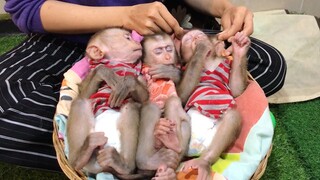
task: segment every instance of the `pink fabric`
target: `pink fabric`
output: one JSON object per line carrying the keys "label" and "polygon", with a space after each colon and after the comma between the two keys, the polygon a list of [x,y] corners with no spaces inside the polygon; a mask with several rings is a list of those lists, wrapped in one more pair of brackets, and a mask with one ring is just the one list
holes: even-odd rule
{"label": "pink fabric", "polygon": [[89,61],[90,60],[86,57],[85,57],[79,61],[72,66],[71,70],[73,70],[81,79],[82,80],[86,77],[90,70]]}
{"label": "pink fabric", "polygon": [[135,41],[139,43],[143,40],[144,37],[138,33],[136,31],[132,30],[131,36],[133,39]]}

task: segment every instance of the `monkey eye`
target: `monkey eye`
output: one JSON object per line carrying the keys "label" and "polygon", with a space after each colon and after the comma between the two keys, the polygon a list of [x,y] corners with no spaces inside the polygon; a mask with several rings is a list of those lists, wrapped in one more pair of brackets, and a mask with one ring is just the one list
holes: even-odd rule
{"label": "monkey eye", "polygon": [[168,52],[172,52],[173,51],[173,47],[170,45],[169,45],[165,47],[166,51]]}
{"label": "monkey eye", "polygon": [[126,39],[131,41],[132,39],[131,34],[125,34],[124,36]]}
{"label": "monkey eye", "polygon": [[163,51],[162,48],[156,48],[152,51],[157,55],[160,55],[162,52]]}

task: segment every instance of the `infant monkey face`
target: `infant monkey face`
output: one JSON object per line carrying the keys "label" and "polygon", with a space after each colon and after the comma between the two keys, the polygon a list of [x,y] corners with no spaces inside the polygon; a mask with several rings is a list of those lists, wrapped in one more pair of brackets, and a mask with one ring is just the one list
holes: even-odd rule
{"label": "infant monkey face", "polygon": [[121,29],[115,29],[112,31],[108,33],[109,37],[107,41],[106,42],[106,46],[109,47],[106,58],[110,58],[117,59],[125,63],[133,63],[137,61],[142,55],[142,47],[139,41],[135,40],[132,36],[131,32]]}
{"label": "infant monkey face", "polygon": [[163,34],[159,35],[156,35],[152,38],[148,39],[144,42],[144,46],[146,54],[145,60],[147,64],[151,66],[154,65],[162,64],[167,65],[173,64],[175,63],[175,59],[176,53],[174,43],[170,36],[168,35]]}
{"label": "infant monkey face", "polygon": [[202,41],[207,41],[209,40],[207,35],[203,32],[199,30],[191,30],[185,34],[181,40],[181,57],[185,60],[187,61],[191,58],[195,51],[197,44]]}

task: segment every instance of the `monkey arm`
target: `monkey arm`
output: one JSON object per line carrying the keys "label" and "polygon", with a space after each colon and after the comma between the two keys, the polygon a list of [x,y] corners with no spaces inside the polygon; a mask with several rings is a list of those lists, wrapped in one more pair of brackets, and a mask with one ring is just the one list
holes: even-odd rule
{"label": "monkey arm", "polygon": [[186,66],[186,70],[184,71],[182,79],[177,89],[177,91],[183,105],[185,105],[189,97],[199,83],[200,79],[200,76],[205,63],[206,58],[208,57],[208,53],[210,53],[210,48],[204,43],[199,43],[196,48],[195,52]]}
{"label": "monkey arm", "polygon": [[143,103],[147,102],[149,99],[149,94],[147,89],[145,85],[140,81],[136,78],[131,76],[127,76],[126,75],[125,80],[128,84],[132,84],[130,93],[133,99],[138,102]]}
{"label": "monkey arm", "polygon": [[231,92],[234,97],[239,97],[237,96],[241,95],[248,85],[247,64],[247,53],[249,49],[251,41],[250,40],[248,36],[241,32],[239,32],[232,38],[232,42],[233,54],[232,52],[233,59],[231,67],[231,70],[229,84],[231,91]]}
{"label": "monkey arm", "polygon": [[90,72],[86,78],[84,79],[80,85],[79,89],[80,89],[79,97],[85,98],[89,98],[93,93],[97,92],[98,89],[101,83],[101,82],[105,81],[108,85],[112,86],[112,85],[116,84],[117,80],[117,76],[113,70],[105,67],[106,66],[100,65]]}
{"label": "monkey arm", "polygon": [[152,78],[156,79],[163,78],[167,78],[172,80],[175,84],[179,84],[179,83],[181,79],[181,72],[180,68],[179,68],[174,65],[167,65],[160,64],[150,67],[148,74],[149,73],[152,77]]}
{"label": "monkey arm", "polygon": [[231,90],[231,93],[233,97],[237,97],[240,95],[241,95],[248,85],[247,65],[247,60],[246,56],[242,56],[244,57],[235,57],[239,59],[236,59],[234,58],[232,62],[232,68],[230,74],[229,86]]}

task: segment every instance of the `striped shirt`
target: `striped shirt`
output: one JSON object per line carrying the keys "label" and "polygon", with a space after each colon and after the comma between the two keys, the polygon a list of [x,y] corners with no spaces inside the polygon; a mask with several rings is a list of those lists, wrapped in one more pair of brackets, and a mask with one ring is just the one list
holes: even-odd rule
{"label": "striped shirt", "polygon": [[[141,70],[141,62],[135,63],[123,63],[116,60],[101,59],[103,60],[95,61],[90,61],[90,68],[92,69],[96,67],[101,64],[102,64],[106,67],[112,69],[117,75],[122,76],[132,76],[136,77],[140,74]],[[92,99],[93,111],[95,115],[97,115],[108,109],[110,109],[110,106],[108,102],[110,95],[112,91],[111,87],[105,83],[105,84],[101,85],[97,92],[90,96],[90,99]],[[126,103],[129,98],[129,97],[123,102]]]}
{"label": "striped shirt", "polygon": [[222,113],[226,111],[227,109],[232,107],[236,103],[230,91],[229,84],[230,60],[225,60],[220,63],[216,69],[212,71],[206,69],[201,73],[199,86],[197,86],[195,90],[189,98],[186,104],[186,110],[192,107],[194,107],[200,111],[203,115],[217,119],[221,117]]}

